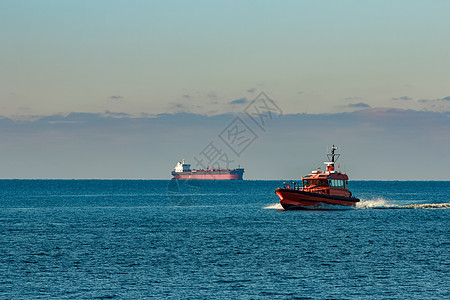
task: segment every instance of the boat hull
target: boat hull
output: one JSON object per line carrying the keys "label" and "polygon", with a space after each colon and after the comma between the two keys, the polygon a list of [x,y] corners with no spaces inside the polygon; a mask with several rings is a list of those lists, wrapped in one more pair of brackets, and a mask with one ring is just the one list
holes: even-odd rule
{"label": "boat hull", "polygon": [[353,207],[357,205],[355,204],[361,200],[353,197],[349,197],[329,195],[324,194],[307,192],[299,190],[290,189],[282,188],[278,188],[275,192],[280,198],[280,203],[285,210],[294,210],[317,209],[334,209],[338,207]]}
{"label": "boat hull", "polygon": [[243,180],[242,175],[238,174],[177,174],[172,176],[174,179],[187,180]]}
{"label": "boat hull", "polygon": [[239,169],[209,170],[198,170],[179,172],[173,171],[172,174],[174,179],[189,180],[243,180],[244,169],[238,168]]}

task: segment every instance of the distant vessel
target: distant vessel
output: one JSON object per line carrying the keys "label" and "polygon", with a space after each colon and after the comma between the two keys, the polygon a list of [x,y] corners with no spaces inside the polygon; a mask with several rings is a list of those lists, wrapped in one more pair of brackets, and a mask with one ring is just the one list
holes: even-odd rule
{"label": "distant vessel", "polygon": [[172,173],[174,179],[181,179],[216,180],[243,180],[244,168],[228,169],[216,169],[208,167],[207,169],[191,169],[191,164],[186,164],[184,160],[182,162],[178,162],[174,169]]}
{"label": "distant vessel", "polygon": [[302,183],[298,184],[294,182],[290,184],[284,184],[284,188],[278,188],[274,191],[280,198],[280,204],[287,210],[310,209],[325,209],[333,208],[333,205],[348,206],[355,206],[360,200],[352,196],[352,194],[348,189],[348,175],[335,170],[335,163],[340,155],[335,153],[336,147],[333,145],[331,149],[331,154],[327,155],[329,161],[325,162],[326,168],[326,172],[320,172],[320,169],[312,172],[308,175],[302,177]]}

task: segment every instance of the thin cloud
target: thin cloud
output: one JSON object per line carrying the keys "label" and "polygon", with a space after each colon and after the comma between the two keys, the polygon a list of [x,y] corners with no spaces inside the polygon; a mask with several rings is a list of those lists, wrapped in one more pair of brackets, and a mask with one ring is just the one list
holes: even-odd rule
{"label": "thin cloud", "polygon": [[422,103],[426,102],[430,102],[445,101],[450,101],[450,96],[447,96],[447,97],[435,99],[421,99],[417,101]]}
{"label": "thin cloud", "polygon": [[114,96],[110,96],[109,99],[114,100],[120,100],[124,98],[122,96],[112,95]]}
{"label": "thin cloud", "polygon": [[19,107],[17,110],[21,112],[30,112],[33,110],[29,107]]}
{"label": "thin cloud", "polygon": [[447,97],[431,99],[421,99],[417,101],[422,104],[422,110],[425,111],[445,112],[450,111],[450,96],[447,96]]}
{"label": "thin cloud", "polygon": [[361,102],[357,103],[349,104],[348,107],[353,108],[370,108],[371,106],[369,104]]}
{"label": "thin cloud", "polygon": [[190,111],[189,107],[182,103],[178,103],[173,102],[169,103],[169,108],[168,113],[175,113],[186,112]]}
{"label": "thin cloud", "polygon": [[126,113],[120,112],[112,112],[108,110],[106,110],[104,114],[106,116],[112,117],[115,118],[126,118],[131,117],[131,115]]}
{"label": "thin cloud", "polygon": [[360,101],[364,98],[360,97],[348,97],[343,100],[354,101]]}
{"label": "thin cloud", "polygon": [[232,101],[229,103],[233,105],[238,104],[246,104],[248,101],[248,99],[244,97],[242,98],[240,98]]}
{"label": "thin cloud", "polygon": [[413,98],[408,96],[403,96],[401,97],[391,98],[391,100],[395,100],[408,101],[413,100]]}
{"label": "thin cloud", "polygon": [[211,92],[207,94],[207,97],[212,100],[213,100],[217,99],[218,95],[213,92]]}

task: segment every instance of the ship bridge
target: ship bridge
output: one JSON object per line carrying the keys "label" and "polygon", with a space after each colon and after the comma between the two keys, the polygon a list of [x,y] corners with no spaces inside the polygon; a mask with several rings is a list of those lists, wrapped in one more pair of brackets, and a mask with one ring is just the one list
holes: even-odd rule
{"label": "ship bridge", "polygon": [[177,172],[190,172],[191,170],[191,164],[186,164],[184,159],[183,158],[182,162],[178,162],[176,166],[174,167],[174,171]]}

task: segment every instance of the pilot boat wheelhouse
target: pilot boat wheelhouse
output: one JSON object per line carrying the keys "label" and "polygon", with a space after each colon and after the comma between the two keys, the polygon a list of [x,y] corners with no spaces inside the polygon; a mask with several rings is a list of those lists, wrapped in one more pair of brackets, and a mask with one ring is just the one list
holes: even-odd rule
{"label": "pilot boat wheelhouse", "polygon": [[325,162],[327,168],[323,173],[319,170],[313,171],[309,175],[303,176],[300,185],[293,181],[290,185],[285,183],[283,188],[278,188],[275,192],[280,198],[280,202],[284,209],[288,210],[299,209],[326,209],[333,208],[334,205],[345,206],[355,206],[360,200],[352,196],[352,194],[348,189],[348,176],[335,169],[335,164],[340,154],[336,154],[337,147],[333,145],[331,149],[331,154],[327,154],[329,161]]}

